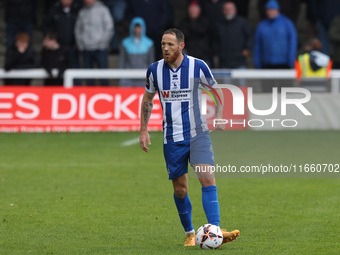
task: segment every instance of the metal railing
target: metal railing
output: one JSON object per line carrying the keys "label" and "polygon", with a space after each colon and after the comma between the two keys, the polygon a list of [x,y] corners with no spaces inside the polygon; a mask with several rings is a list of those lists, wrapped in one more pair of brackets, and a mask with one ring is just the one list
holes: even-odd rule
{"label": "metal railing", "polygon": [[[145,79],[146,69],[67,69],[64,74],[64,88],[72,88],[74,79],[101,79]],[[294,69],[285,70],[247,69],[211,69],[216,78],[227,77],[234,79],[273,79],[294,80],[296,77],[296,73]],[[21,78],[44,79],[49,77],[46,71],[43,69],[15,70],[7,72],[0,68],[0,79],[7,78]],[[330,81],[330,93],[340,93],[340,70],[332,70]]]}

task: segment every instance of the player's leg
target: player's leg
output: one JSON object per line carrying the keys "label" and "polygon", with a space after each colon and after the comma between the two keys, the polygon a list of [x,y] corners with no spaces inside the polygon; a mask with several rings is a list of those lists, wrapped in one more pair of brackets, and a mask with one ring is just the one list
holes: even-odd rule
{"label": "player's leg", "polygon": [[192,220],[192,207],[188,194],[188,175],[186,172],[185,174],[179,177],[172,179],[173,186],[174,190],[174,199],[183,228],[184,228],[186,237],[184,245],[187,246],[193,246],[196,244],[195,237],[195,231],[193,227]]}
{"label": "player's leg", "polygon": [[195,246],[195,232],[192,223],[191,217],[192,207],[188,194],[188,158],[190,149],[188,141],[184,141],[180,142],[168,144],[164,144],[164,155],[167,167],[170,181],[172,180],[174,192],[174,199],[182,225],[185,231],[186,237],[184,245],[187,246]]}
{"label": "player's leg", "polygon": [[188,190],[188,175],[186,172],[185,174],[179,177],[172,179],[172,182],[174,190],[174,194],[177,198],[182,199],[185,197],[186,197]]}
{"label": "player's leg", "polygon": [[219,206],[217,194],[217,188],[215,182],[214,172],[210,170],[213,170],[213,166],[209,164],[195,164],[193,166],[196,173],[202,186],[202,201],[203,207],[209,224],[213,224],[219,226],[220,219]]}
{"label": "player's leg", "polygon": [[188,189],[188,175],[187,173],[183,175],[172,180],[174,191],[174,198],[181,222],[186,233],[186,234],[194,231],[191,218],[192,207],[188,194],[187,195]]}
{"label": "player's leg", "polygon": [[[219,202],[218,203],[217,188],[214,173],[214,154],[212,144],[208,133],[203,133],[194,138],[191,142],[191,146],[190,161],[197,175],[202,186],[202,201],[203,207],[209,224],[213,224],[219,226],[220,221]],[[231,232],[227,232],[225,229],[221,229],[223,234],[223,243],[227,242],[232,241],[238,237],[240,233],[237,229]]]}
{"label": "player's leg", "polygon": [[[214,172],[210,170],[213,169],[212,165],[204,164],[195,164],[194,167],[199,179],[202,186],[202,201],[203,207],[207,217],[208,223],[213,224],[219,226],[220,218],[219,210],[219,206],[217,192],[217,187],[215,183]],[[223,243],[230,242],[236,239],[240,235],[240,231],[236,230],[229,232],[225,229],[221,229],[223,236]]]}
{"label": "player's leg", "polygon": [[213,148],[210,137],[208,132],[203,132],[191,139],[190,148],[190,162],[202,186],[202,201],[203,207],[209,224],[213,224],[219,226],[220,219],[218,198],[217,197],[217,188],[215,183],[214,168],[214,153]]}

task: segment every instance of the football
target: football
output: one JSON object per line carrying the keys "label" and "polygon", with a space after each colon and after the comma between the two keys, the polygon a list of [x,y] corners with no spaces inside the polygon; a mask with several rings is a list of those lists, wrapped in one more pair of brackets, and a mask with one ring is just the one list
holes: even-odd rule
{"label": "football", "polygon": [[222,232],[219,226],[214,225],[210,224],[205,224],[198,229],[196,235],[196,242],[198,246],[202,249],[215,249],[219,248],[222,244],[223,238]]}

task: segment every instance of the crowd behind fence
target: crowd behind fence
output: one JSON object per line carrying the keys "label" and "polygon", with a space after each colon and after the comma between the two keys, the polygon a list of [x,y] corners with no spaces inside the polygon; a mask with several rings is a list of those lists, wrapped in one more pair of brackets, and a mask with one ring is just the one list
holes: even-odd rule
{"label": "crowd behind fence", "polygon": [[[259,0],[255,1],[243,0],[188,0],[180,6],[185,9],[182,15],[178,15],[179,1],[161,0],[150,0],[146,1],[136,0],[57,0],[43,1],[44,14],[38,14],[37,0],[6,0],[4,7],[6,34],[6,52],[4,69],[7,71],[24,68],[45,68],[48,73],[43,85],[59,85],[63,83],[61,76],[64,70],[79,68],[98,68],[105,69],[114,67],[107,62],[109,54],[118,54],[119,69],[137,69],[144,68],[162,57],[160,43],[164,30],[174,26],[182,30],[186,38],[185,53],[204,60],[212,68],[243,69],[247,68],[268,69],[294,69],[294,63],[299,57],[299,53],[308,54],[311,49],[332,59],[334,69],[340,68],[340,43],[339,39],[340,9],[340,2],[331,0]],[[303,31],[309,31],[302,40],[298,30],[298,19],[301,15],[305,24]],[[38,29],[43,35],[43,42],[32,41],[32,29]],[[32,43],[41,44],[40,61],[35,56],[34,52],[29,49]],[[312,49],[306,39],[316,38],[321,43],[314,43]],[[256,22],[249,18],[250,12],[257,13],[258,18]],[[19,84],[12,79],[2,83],[6,85]],[[43,16],[40,25],[36,23],[36,15]],[[94,85],[92,80],[87,78],[86,85]],[[102,78],[100,85],[109,85],[106,80]],[[50,71],[55,67],[59,73],[55,75]],[[302,2],[306,13],[301,14]],[[21,62],[17,60],[21,55],[25,55]],[[130,84],[136,80],[129,80],[126,84]],[[76,79],[75,83],[80,84]]]}

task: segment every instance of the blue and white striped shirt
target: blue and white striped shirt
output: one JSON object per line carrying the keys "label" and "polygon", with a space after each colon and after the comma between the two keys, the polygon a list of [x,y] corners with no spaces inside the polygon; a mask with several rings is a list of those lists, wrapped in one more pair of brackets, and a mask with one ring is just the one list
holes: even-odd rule
{"label": "blue and white striped shirt", "polygon": [[183,54],[184,59],[181,65],[175,70],[171,69],[169,65],[163,59],[150,65],[147,71],[146,84],[146,91],[152,94],[158,92],[163,111],[163,121],[164,143],[179,142],[177,141],[188,140],[196,135],[208,130],[205,116],[201,114],[201,102],[202,86],[200,82],[213,86],[216,82],[209,68],[204,61]]}

